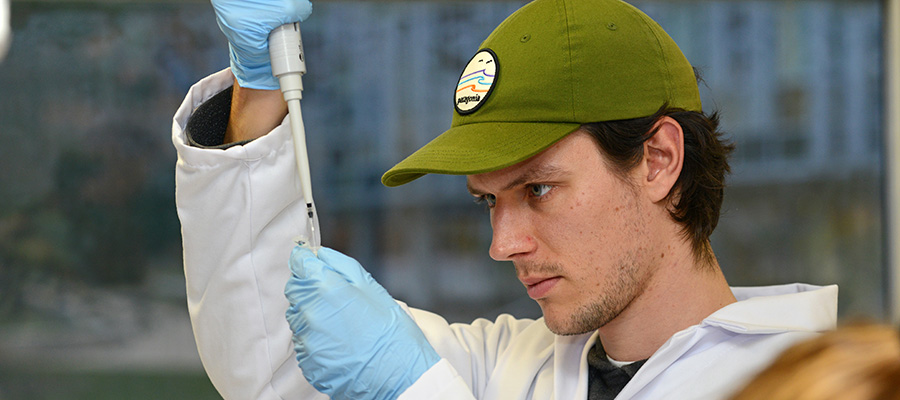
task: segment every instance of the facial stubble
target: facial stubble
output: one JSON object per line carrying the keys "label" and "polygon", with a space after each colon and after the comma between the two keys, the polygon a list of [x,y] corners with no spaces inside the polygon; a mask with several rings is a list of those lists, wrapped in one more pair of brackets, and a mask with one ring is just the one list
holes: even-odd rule
{"label": "facial stubble", "polygon": [[[606,278],[607,286],[598,292],[579,291],[576,296],[583,299],[571,313],[558,322],[553,318],[547,319],[545,310],[545,322],[550,330],[557,335],[576,335],[591,332],[600,328],[616,318],[643,292],[643,285],[639,275],[638,263],[633,253],[620,259],[613,270],[614,276]],[[543,264],[539,265],[523,266],[516,265],[517,269],[524,268],[530,272],[538,272],[549,275],[557,274],[562,275],[563,267],[557,264]],[[586,287],[591,287],[590,282],[581,282]],[[544,309],[543,301],[537,301]]]}

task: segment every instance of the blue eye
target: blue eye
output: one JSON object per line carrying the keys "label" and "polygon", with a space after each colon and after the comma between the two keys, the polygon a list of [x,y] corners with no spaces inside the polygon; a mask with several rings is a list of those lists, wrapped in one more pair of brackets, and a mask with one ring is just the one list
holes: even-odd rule
{"label": "blue eye", "polygon": [[540,197],[548,193],[552,189],[552,185],[536,184],[530,186],[529,190],[531,195],[535,197]]}

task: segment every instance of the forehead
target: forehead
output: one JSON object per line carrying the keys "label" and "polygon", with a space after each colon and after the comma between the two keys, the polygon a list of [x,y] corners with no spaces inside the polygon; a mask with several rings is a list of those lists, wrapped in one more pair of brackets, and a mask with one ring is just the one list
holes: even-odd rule
{"label": "forehead", "polygon": [[570,134],[552,146],[532,157],[517,164],[495,171],[474,175],[468,175],[467,180],[467,186],[472,193],[492,193],[517,184],[526,183],[531,180],[548,179],[573,172],[579,169],[589,167],[586,163],[590,163],[600,160],[601,155],[596,145],[587,133],[579,130]]}

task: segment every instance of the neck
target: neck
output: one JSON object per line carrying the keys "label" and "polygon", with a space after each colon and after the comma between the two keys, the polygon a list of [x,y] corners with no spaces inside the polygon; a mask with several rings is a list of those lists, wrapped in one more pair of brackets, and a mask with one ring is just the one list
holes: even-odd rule
{"label": "neck", "polygon": [[708,262],[701,265],[696,262],[688,246],[679,246],[681,250],[658,260],[650,278],[643,290],[616,318],[599,329],[599,337],[606,353],[613,359],[624,361],[636,361],[648,358],[674,334],[698,323],[717,310],[736,301],[714,257]]}

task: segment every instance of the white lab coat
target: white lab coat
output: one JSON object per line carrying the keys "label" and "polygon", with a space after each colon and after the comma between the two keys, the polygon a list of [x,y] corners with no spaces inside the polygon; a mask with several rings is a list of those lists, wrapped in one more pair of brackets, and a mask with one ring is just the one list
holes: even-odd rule
{"label": "white lab coat", "polygon": [[[283,315],[288,305],[282,293],[289,274],[287,264],[295,236],[305,223],[305,205],[300,196],[288,120],[268,134],[246,145],[221,150],[190,147],[182,132],[193,109],[233,83],[227,69],[202,80],[191,89],[174,117],[173,141],[178,153],[176,172],[176,203],[182,226],[188,306],[201,359],[211,381],[226,399],[300,399],[325,398],[306,382],[296,364],[289,328]],[[726,397],[788,345],[835,326],[837,286],[820,288],[798,284],[775,287],[733,289],[740,301],[722,308],[699,324],[675,334],[644,365],[620,394],[618,399],[713,399]],[[596,334],[562,337],[549,332],[542,320],[518,320],[506,315],[494,321],[477,320],[471,324],[448,324],[442,317],[419,310],[407,309],[443,359],[407,390],[400,399],[585,399],[587,391],[586,353],[596,340]]]}

